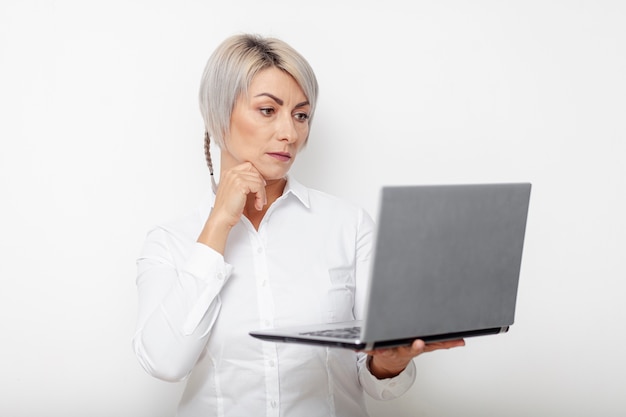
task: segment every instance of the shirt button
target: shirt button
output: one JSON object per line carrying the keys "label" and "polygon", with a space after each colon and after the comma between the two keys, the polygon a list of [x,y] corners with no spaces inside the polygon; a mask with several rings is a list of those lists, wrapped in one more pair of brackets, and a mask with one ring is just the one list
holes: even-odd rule
{"label": "shirt button", "polygon": [[220,271],[217,275],[217,279],[219,280],[223,280],[224,278],[224,274],[221,272]]}
{"label": "shirt button", "polygon": [[274,400],[273,399],[270,403],[270,404],[272,408],[276,408],[277,406],[277,402]]}
{"label": "shirt button", "polygon": [[263,252],[263,248],[262,247],[258,247],[257,249],[257,253],[261,254]]}

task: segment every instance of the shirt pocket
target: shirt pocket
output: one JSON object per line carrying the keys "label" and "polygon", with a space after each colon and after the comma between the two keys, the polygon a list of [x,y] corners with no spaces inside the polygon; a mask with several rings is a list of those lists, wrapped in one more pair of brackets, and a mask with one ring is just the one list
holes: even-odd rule
{"label": "shirt pocket", "polygon": [[353,307],[354,309],[355,278],[354,269],[351,267],[336,267],[328,269],[329,285],[327,292],[327,321],[331,323],[346,321],[354,320]]}

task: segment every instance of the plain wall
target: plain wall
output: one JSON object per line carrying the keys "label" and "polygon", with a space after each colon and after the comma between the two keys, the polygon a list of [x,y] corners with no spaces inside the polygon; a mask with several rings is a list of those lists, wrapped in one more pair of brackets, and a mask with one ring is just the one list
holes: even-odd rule
{"label": "plain wall", "polygon": [[149,227],[193,207],[210,188],[201,145],[203,129],[196,99],[200,76],[209,54],[225,36],[245,31],[281,37],[303,53],[315,69],[322,89],[309,144],[292,170],[301,182],[359,203],[375,217],[378,188],[384,184],[531,181],[533,187],[515,323],[508,334],[468,340],[465,348],[418,357],[418,381],[403,398],[385,403],[370,402],[373,416],[626,416],[625,222],[626,3],[619,1],[447,1],[180,1],[67,1],[1,0],[0,15],[0,416],[97,416],[172,417],[182,385],[155,380],[141,369],[130,348],[136,313],[135,260]]}

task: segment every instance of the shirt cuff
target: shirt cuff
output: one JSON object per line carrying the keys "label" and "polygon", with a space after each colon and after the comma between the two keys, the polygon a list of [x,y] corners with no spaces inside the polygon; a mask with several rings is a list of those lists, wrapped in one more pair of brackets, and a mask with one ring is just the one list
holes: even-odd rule
{"label": "shirt cuff", "polygon": [[416,368],[414,362],[410,361],[406,368],[398,375],[392,378],[378,379],[369,371],[368,358],[366,357],[365,368],[361,373],[361,383],[368,394],[373,398],[379,400],[391,400],[399,397],[408,391],[413,384],[416,378]]}
{"label": "shirt cuff", "polygon": [[221,289],[226,282],[232,271],[232,266],[226,263],[222,255],[206,245],[200,243],[196,243],[188,258],[182,276],[196,280],[197,292],[200,294],[191,309],[184,324],[183,331],[184,335],[192,335],[204,317],[212,303],[217,299]]}

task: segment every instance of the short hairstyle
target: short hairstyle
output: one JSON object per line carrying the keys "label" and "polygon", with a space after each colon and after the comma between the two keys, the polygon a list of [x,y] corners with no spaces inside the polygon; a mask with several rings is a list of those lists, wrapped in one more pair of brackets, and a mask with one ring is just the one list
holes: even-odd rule
{"label": "short hairstyle", "polygon": [[212,138],[221,149],[224,145],[224,139],[229,132],[231,116],[237,99],[243,94],[247,94],[248,89],[254,76],[261,70],[274,67],[281,69],[293,77],[303,91],[310,104],[309,124],[311,123],[315,108],[318,92],[318,83],[312,68],[303,56],[285,42],[278,39],[252,34],[241,34],[232,36],[223,41],[209,58],[203,73],[199,93],[200,108],[204,121],[206,132],[206,139]]}

